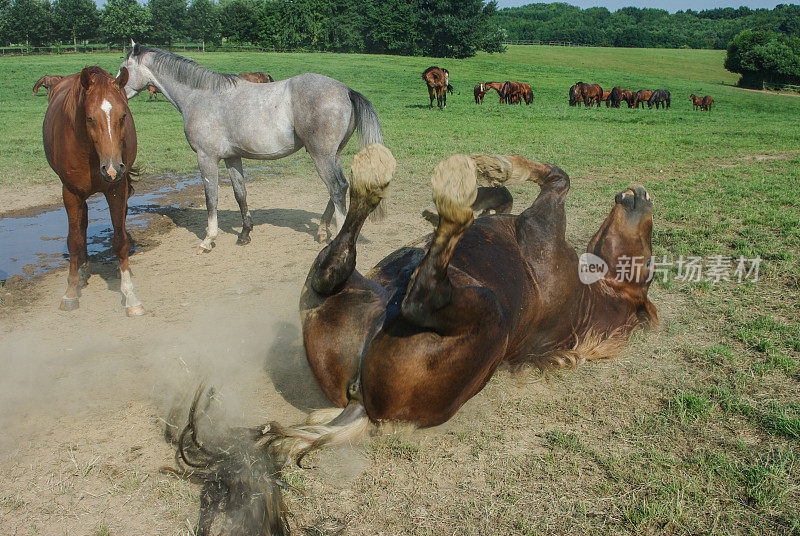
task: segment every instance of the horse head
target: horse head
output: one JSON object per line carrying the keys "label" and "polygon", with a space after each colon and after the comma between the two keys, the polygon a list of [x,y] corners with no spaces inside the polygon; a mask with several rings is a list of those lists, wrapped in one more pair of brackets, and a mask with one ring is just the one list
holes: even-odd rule
{"label": "horse head", "polygon": [[126,175],[127,168],[122,158],[122,151],[125,144],[126,122],[131,120],[124,88],[128,79],[128,70],[123,66],[115,79],[98,67],[85,67],[80,74],[80,82],[84,92],[83,104],[84,104],[86,130],[95,148],[100,164],[101,175],[106,182],[113,183],[122,180]]}
{"label": "horse head", "polygon": [[140,45],[131,40],[131,47],[125,59],[121,64],[120,71],[124,68],[128,70],[128,79],[125,88],[125,92],[128,99],[137,95],[149,85],[152,81],[153,77],[149,70],[141,61],[144,52]]}
{"label": "horse head", "polygon": [[609,267],[604,280],[618,293],[640,302],[650,320],[657,321],[654,308],[650,310],[646,296],[650,283],[650,277],[652,249],[652,225],[653,205],[651,197],[642,186],[634,186],[615,195],[615,204],[598,231],[589,242],[587,251],[601,258]]}

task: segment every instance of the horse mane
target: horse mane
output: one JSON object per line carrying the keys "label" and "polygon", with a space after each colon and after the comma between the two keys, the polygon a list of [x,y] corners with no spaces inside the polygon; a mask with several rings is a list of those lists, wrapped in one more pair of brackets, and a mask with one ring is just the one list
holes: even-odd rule
{"label": "horse mane", "polygon": [[[152,66],[158,71],[170,71],[178,81],[186,84],[193,88],[219,91],[235,85],[240,78],[233,74],[219,73],[207,68],[188,58],[157,48],[140,45],[138,55],[143,58],[146,53],[151,53]],[[133,54],[133,50],[130,51],[128,57]]]}

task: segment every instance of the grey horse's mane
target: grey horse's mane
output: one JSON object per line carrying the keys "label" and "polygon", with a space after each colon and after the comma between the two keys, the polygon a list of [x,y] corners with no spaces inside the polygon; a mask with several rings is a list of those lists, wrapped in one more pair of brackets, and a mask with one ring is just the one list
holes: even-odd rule
{"label": "grey horse's mane", "polygon": [[[153,68],[162,73],[169,72],[180,82],[184,83],[196,89],[221,90],[225,89],[236,84],[240,79],[237,75],[231,74],[219,73],[207,68],[188,58],[163,50],[139,44],[138,56],[142,57],[147,53],[151,53],[151,60]],[[133,49],[128,53],[129,58],[133,53]]]}

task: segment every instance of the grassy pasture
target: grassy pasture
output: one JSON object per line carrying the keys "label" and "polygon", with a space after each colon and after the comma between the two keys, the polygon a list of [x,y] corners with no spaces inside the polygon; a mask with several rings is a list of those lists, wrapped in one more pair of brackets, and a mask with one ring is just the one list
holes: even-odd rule
{"label": "grassy pasture", "polygon": [[[346,491],[323,485],[315,472],[294,471],[287,478],[308,496],[291,500],[293,508],[344,520],[355,534],[800,534],[800,148],[800,98],[746,92],[729,86],[736,79],[722,68],[723,53],[712,51],[513,47],[505,55],[483,55],[465,60],[326,54],[191,54],[198,62],[224,72],[265,70],[278,79],[309,70],[333,76],[365,94],[379,111],[387,143],[399,162],[393,194],[400,205],[422,207],[429,198],[428,174],[436,162],[455,152],[514,152],[560,165],[574,180],[568,203],[569,239],[581,250],[607,210],[613,194],[631,183],[644,183],[655,200],[654,255],[759,256],[764,260],[756,284],[655,282],[651,294],[663,320],[660,330],[636,334],[625,357],[617,362],[586,365],[569,374],[550,376],[501,374],[452,426],[432,433],[376,436],[364,448],[371,465]],[[47,98],[30,96],[31,85],[43,74],[67,74],[94,63],[116,73],[121,57],[99,54],[2,58],[0,72],[0,186],[22,188],[31,182],[56,181],[42,154],[40,129]],[[140,137],[139,162],[146,172],[195,170],[196,161],[183,136],[179,114],[168,102],[150,103],[141,95],[131,102]],[[566,90],[577,80],[634,89],[663,87],[673,92],[671,111],[569,108]],[[473,105],[472,88],[476,82],[508,79],[531,82],[535,98],[531,107],[500,106],[492,92],[483,106]],[[448,67],[455,90],[445,111],[427,110],[427,93],[418,73],[433,63]],[[302,153],[276,163],[278,180],[282,171],[309,176],[309,188],[322,188],[307,157]],[[692,112],[689,93],[714,95],[716,106],[711,113]],[[515,189],[517,210],[532,197],[528,186]],[[354,142],[347,147],[346,165],[358,145]]]}

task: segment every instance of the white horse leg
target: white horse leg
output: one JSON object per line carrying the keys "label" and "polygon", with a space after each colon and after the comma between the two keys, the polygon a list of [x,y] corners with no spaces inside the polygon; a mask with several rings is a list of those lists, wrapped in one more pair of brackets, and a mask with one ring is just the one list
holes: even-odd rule
{"label": "white horse leg", "polygon": [[219,159],[215,157],[202,154],[198,152],[198,163],[203,180],[208,216],[208,225],[206,231],[206,235],[199,247],[198,253],[210,251],[213,247],[212,242],[218,235],[217,211],[218,197],[218,167]]}
{"label": "white horse leg", "polygon": [[[312,158],[315,164],[318,173],[328,188],[330,200],[333,204],[336,227],[333,233],[334,237],[343,226],[346,212],[346,197],[348,186],[347,181],[342,170],[338,155],[328,155],[320,156],[311,154]],[[327,224],[325,217],[328,212],[327,208],[320,223],[323,228],[323,223]],[[321,237],[324,229],[320,229],[319,233]],[[329,231],[328,225],[325,225],[325,231]]]}
{"label": "white horse leg", "polygon": [[228,170],[235,197],[241,213],[243,225],[242,231],[237,240],[237,245],[247,245],[251,240],[249,235],[253,227],[252,218],[247,206],[245,181],[244,180],[242,168],[242,162],[240,157],[231,158],[225,159],[225,163]]}
{"label": "white horse leg", "polygon": [[130,270],[123,270],[120,268],[121,281],[120,285],[120,289],[125,299],[125,303],[126,311],[128,316],[138,316],[144,314],[144,309],[142,304],[135,295]]}

